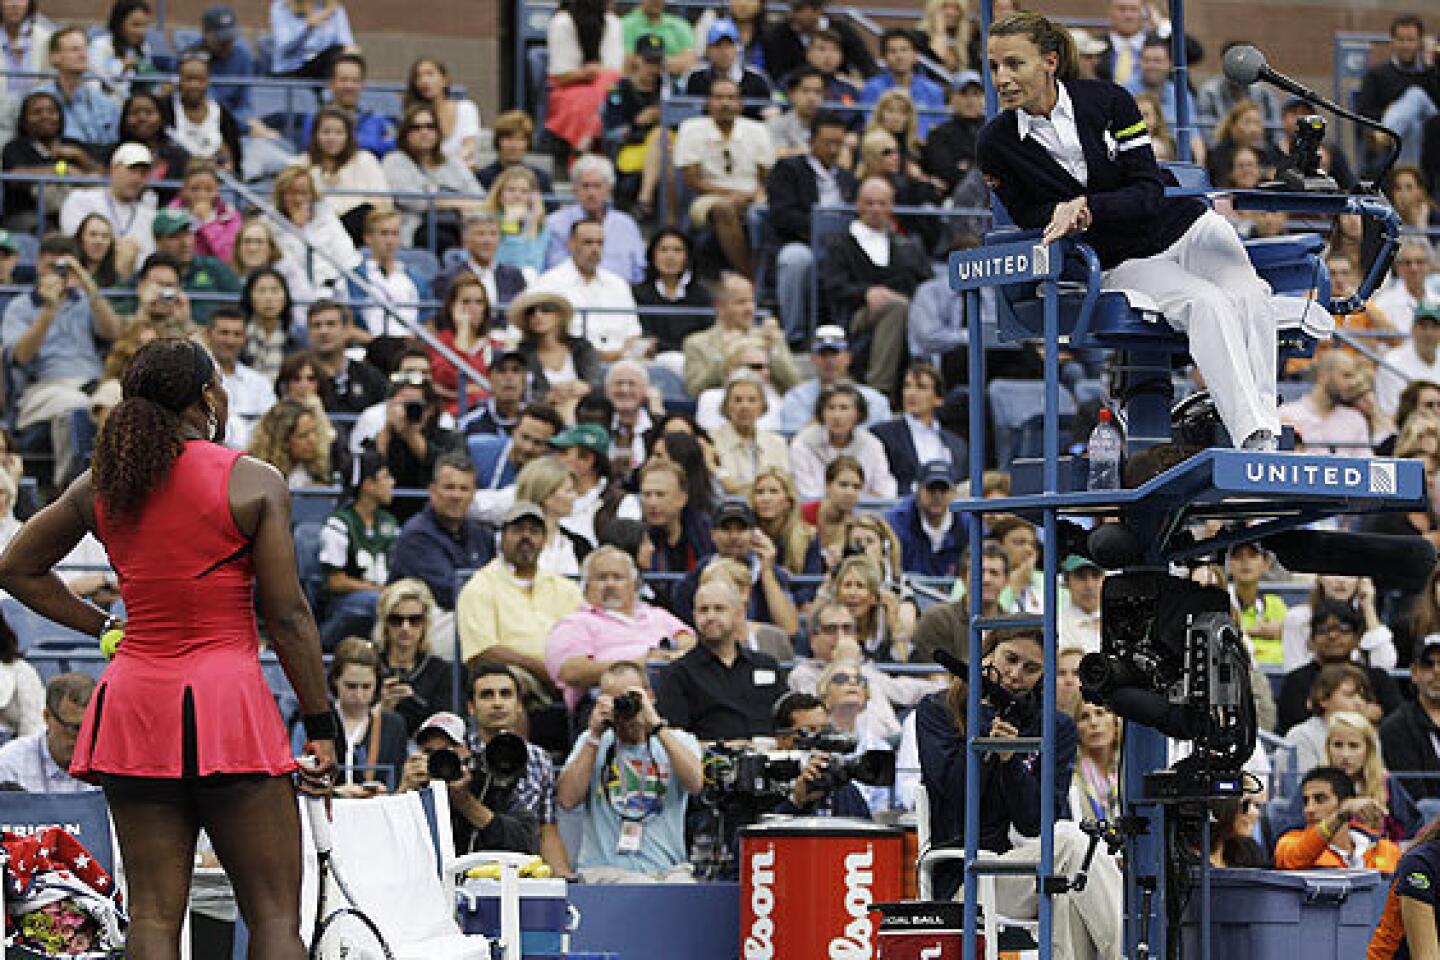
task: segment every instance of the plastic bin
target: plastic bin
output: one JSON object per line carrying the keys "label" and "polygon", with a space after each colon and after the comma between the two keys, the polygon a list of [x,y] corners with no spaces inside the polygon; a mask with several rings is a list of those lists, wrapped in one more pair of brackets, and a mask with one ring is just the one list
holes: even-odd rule
{"label": "plastic bin", "polygon": [[[528,960],[548,960],[567,956],[569,934],[574,926],[565,881],[557,878],[545,879],[521,878],[520,885],[521,955]],[[462,927],[465,933],[480,933],[492,939],[500,935],[499,903],[500,884],[497,879],[466,879],[460,891],[460,911]]]}
{"label": "plastic bin", "polygon": [[[1210,956],[1219,960],[1271,960],[1286,957],[1302,957],[1306,960],[1354,960],[1365,956],[1369,939],[1383,910],[1389,880],[1374,870],[1327,869],[1299,871],[1280,871],[1245,869],[1211,869]],[[1185,956],[1200,957],[1200,886],[1197,872],[1194,892],[1183,919],[1182,942]]]}

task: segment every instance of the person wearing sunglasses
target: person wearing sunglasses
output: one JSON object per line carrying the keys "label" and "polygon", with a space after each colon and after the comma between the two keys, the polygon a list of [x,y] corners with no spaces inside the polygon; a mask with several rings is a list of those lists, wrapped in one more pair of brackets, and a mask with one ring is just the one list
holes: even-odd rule
{"label": "person wearing sunglasses", "polygon": [[432,653],[429,632],[436,609],[434,598],[424,582],[414,578],[403,578],[390,583],[379,595],[375,625],[370,639],[381,656],[384,678],[381,685],[381,706],[398,714],[405,720],[409,735],[413,738],[424,722],[436,713],[452,706],[454,664]]}
{"label": "person wearing sunglasses", "polygon": [[53,676],[45,686],[43,715],[44,725],[40,731],[12,739],[0,749],[0,781],[16,784],[22,791],[33,793],[71,793],[91,791],[99,788],[70,775],[68,771],[88,704],[95,687],[95,680],[86,674],[71,672]]}

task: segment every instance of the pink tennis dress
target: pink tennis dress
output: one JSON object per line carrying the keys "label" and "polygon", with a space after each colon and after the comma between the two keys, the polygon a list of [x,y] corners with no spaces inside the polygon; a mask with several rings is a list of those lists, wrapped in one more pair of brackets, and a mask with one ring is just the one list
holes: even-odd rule
{"label": "pink tennis dress", "polygon": [[161,778],[248,773],[282,775],[296,770],[284,725],[259,665],[253,594],[254,567],[250,541],[236,528],[229,504],[229,477],[240,453],[205,441],[188,441],[165,482],[148,499],[137,522],[116,527],[107,522],[101,504],[96,508],[98,532],[116,571],[127,614],[126,634],[115,658],[106,669],[89,704],[71,765],[71,775],[94,781],[99,774]]}

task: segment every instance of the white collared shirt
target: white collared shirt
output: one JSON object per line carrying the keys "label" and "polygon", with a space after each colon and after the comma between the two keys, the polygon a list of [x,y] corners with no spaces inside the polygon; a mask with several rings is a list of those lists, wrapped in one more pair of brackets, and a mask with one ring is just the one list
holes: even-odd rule
{"label": "white collared shirt", "polygon": [[499,295],[495,277],[495,266],[493,262],[490,266],[484,266],[472,257],[467,258],[466,268],[479,280],[486,293],[488,302],[493,305],[499,303]]}
{"label": "white collared shirt", "polygon": [[363,267],[363,276],[385,296],[378,302],[392,304],[411,304],[411,306],[393,306],[388,310],[380,306],[365,307],[360,312],[365,328],[373,335],[406,336],[408,331],[401,322],[391,315],[390,311],[412,323],[418,322],[418,289],[401,262],[395,261],[391,271],[387,273],[378,261],[368,258]]}
{"label": "white collared shirt", "polygon": [[922,529],[930,541],[932,550],[938,552],[943,547],[945,538],[954,523],[954,512],[947,511],[941,524],[937,526],[932,526],[921,510],[919,514]]}
{"label": "white collared shirt", "polygon": [[807,155],[807,160],[816,177],[819,205],[825,207],[838,206],[843,205],[844,201],[839,187],[837,174],[834,170],[825,168],[813,155]]}
{"label": "white collared shirt", "polygon": [[927,425],[910,414],[905,414],[904,418],[915,448],[917,465],[922,466],[928,462],[937,460],[949,462],[951,457],[941,438],[939,424]]}
{"label": "white collared shirt", "polygon": [[888,267],[890,259],[890,244],[887,232],[874,230],[857,219],[850,223],[849,231],[868,258],[878,267]]}
{"label": "white collared shirt", "polygon": [[1078,132],[1073,105],[1064,82],[1057,82],[1058,97],[1049,117],[1032,115],[1023,110],[1017,110],[1018,133],[1021,140],[1031,136],[1046,150],[1057,163],[1083,185],[1088,184],[1088,169]]}
{"label": "white collared shirt", "polygon": [[[573,336],[584,336],[599,351],[605,353],[623,350],[628,340],[642,335],[640,321],[634,311],[636,306],[630,285],[619,276],[602,267],[597,268],[593,277],[587,280],[579,272],[572,259],[567,259],[541,275],[530,290],[558,293],[567,297],[575,310],[569,333]],[[601,312],[586,313],[587,309]]]}

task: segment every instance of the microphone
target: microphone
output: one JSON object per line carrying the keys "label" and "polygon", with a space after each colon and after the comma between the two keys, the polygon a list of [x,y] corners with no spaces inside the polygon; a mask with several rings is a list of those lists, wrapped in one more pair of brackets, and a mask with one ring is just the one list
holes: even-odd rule
{"label": "microphone", "polygon": [[1409,592],[1422,590],[1436,563],[1437,555],[1435,546],[1422,537],[1310,530],[1292,530],[1263,538],[1262,545],[1275,554],[1288,570],[1307,573],[1370,577],[1377,583]]}
{"label": "microphone", "polygon": [[1395,163],[1401,148],[1401,138],[1397,133],[1376,121],[1347,109],[1289,77],[1270,68],[1263,53],[1253,45],[1241,44],[1230,48],[1223,57],[1223,72],[1230,81],[1242,86],[1248,86],[1262,80],[1341,117],[1386,135],[1391,143],[1390,152],[1375,178],[1376,183],[1383,182],[1391,166]]}

